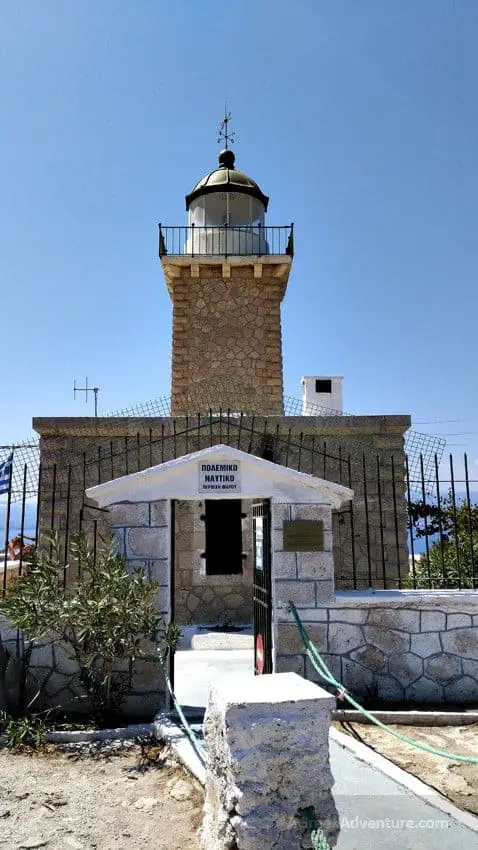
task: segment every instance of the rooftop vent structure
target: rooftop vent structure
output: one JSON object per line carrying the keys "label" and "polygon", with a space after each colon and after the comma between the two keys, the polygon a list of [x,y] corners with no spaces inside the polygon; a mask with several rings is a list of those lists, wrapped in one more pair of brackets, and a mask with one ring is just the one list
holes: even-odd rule
{"label": "rooftop vent structure", "polygon": [[322,376],[306,376],[301,378],[302,398],[302,415],[331,415],[343,413],[342,385],[343,376]]}

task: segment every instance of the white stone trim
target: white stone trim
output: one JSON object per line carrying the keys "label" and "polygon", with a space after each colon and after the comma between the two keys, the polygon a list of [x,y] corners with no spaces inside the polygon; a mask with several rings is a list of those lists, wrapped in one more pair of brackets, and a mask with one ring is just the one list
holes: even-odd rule
{"label": "white stone trim", "polygon": [[225,445],[216,445],[114,480],[86,489],[86,495],[101,507],[120,502],[147,502],[170,498],[195,500],[204,498],[204,494],[199,492],[199,483],[197,471],[198,463],[202,461],[217,462],[232,460],[242,463],[241,492],[228,494],[224,492],[208,494],[208,498],[271,498],[283,502],[316,504],[338,508],[353,498],[353,490],[274,463]]}

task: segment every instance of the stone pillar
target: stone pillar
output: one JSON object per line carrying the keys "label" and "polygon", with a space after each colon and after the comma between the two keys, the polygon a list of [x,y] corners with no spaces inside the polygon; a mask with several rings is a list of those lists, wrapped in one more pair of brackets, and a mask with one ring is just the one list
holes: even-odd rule
{"label": "stone pillar", "polygon": [[[289,601],[294,602],[311,638],[323,653],[327,653],[327,615],[326,608],[334,603],[334,569],[332,523],[332,509],[330,505],[272,503],[272,570],[275,632],[274,636],[275,656],[275,670],[279,672],[292,671],[309,677],[313,669],[305,655],[301,639],[296,626],[286,608]],[[283,523],[288,520],[319,520],[323,522],[324,536],[323,551],[303,552],[288,552],[283,550]]]}
{"label": "stone pillar", "polygon": [[144,569],[150,579],[158,581],[159,585],[156,601],[157,610],[168,621],[171,614],[170,585],[170,576],[171,570],[170,559],[171,521],[169,500],[161,500],[153,502],[123,503],[114,504],[109,507],[108,522],[110,529],[116,540],[119,554],[126,558],[128,566],[131,570],[137,567]]}
{"label": "stone pillar", "polygon": [[201,842],[202,850],[262,850],[272,847],[278,850],[311,846],[305,822],[298,814],[301,810],[312,806],[331,846],[335,846],[339,830],[338,817],[331,791],[333,780],[329,765],[329,724],[335,700],[319,687],[292,673],[253,677],[241,676],[228,677],[211,689],[204,725],[205,737],[210,755],[206,780],[206,794]]}

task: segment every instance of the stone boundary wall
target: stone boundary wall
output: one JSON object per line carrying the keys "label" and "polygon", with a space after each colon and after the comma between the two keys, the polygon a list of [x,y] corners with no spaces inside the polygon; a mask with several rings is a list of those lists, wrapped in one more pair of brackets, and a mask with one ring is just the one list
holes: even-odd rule
{"label": "stone boundary wall", "polygon": [[[306,655],[297,629],[285,607],[290,600],[294,602],[311,639],[317,646],[336,679],[360,699],[398,703],[466,704],[478,701],[478,591],[419,591],[411,590],[335,592],[330,508],[311,505],[284,505],[272,506],[273,591],[276,616],[275,635],[276,671],[294,671],[311,680],[324,684]],[[325,552],[293,553],[283,552],[282,525],[284,519],[323,518],[325,525]]]}
{"label": "stone boundary wall", "polygon": [[397,591],[390,593],[378,591],[366,594],[338,593],[333,607],[323,610],[327,618],[327,649],[336,677],[340,665],[342,682],[354,693],[391,702],[413,702],[463,704],[476,702],[478,698],[478,593],[451,591],[437,594],[433,592]]}
{"label": "stone boundary wall", "polygon": [[[40,436],[42,483],[40,499],[40,523],[42,529],[49,529],[54,513],[54,526],[63,536],[69,516],[70,529],[76,532],[86,488],[218,443],[225,443],[260,456],[266,444],[274,453],[277,463],[353,488],[353,530],[349,510],[334,513],[334,546],[335,584],[338,589],[348,590],[356,584],[357,588],[382,587],[384,567],[389,587],[408,574],[407,513],[405,477],[404,434],[410,424],[409,416],[268,416],[243,419],[241,428],[238,419],[231,418],[230,427],[223,422],[210,425],[206,417],[200,429],[196,428],[196,418],[146,417],[118,417],[34,418],[33,427]],[[84,525],[89,528],[94,519],[102,525],[102,513],[85,508]],[[365,504],[364,477],[364,457],[366,462],[367,510]],[[54,500],[52,494],[54,482],[56,490]],[[367,537],[367,513],[369,521],[369,532]],[[380,467],[380,489],[377,473]],[[348,464],[350,455],[350,480]]]}
{"label": "stone boundary wall", "polygon": [[[41,698],[32,707],[32,711],[39,711],[47,708],[60,710],[80,715],[88,713],[89,709],[84,697],[84,691],[75,678],[78,668],[75,660],[62,646],[46,637],[35,644],[32,652],[27,681],[26,697],[28,702],[34,697],[40,687],[42,688]],[[155,648],[151,645],[151,652],[142,659],[136,662],[130,692],[123,704],[122,711],[126,717],[149,718],[165,703],[166,688],[161,668],[158,663]],[[0,638],[3,646],[9,650],[14,656],[17,652],[17,631],[5,617],[0,615]],[[116,668],[122,672],[128,673],[127,664]],[[10,698],[14,695],[13,682],[12,687]],[[144,645],[143,649],[147,653],[148,647]]]}

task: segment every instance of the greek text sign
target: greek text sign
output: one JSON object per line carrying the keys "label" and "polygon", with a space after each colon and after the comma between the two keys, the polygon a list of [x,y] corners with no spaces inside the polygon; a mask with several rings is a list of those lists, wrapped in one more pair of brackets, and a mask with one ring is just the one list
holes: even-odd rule
{"label": "greek text sign", "polygon": [[231,462],[224,461],[215,463],[199,462],[199,493],[240,493],[240,479],[241,475],[240,462]]}

